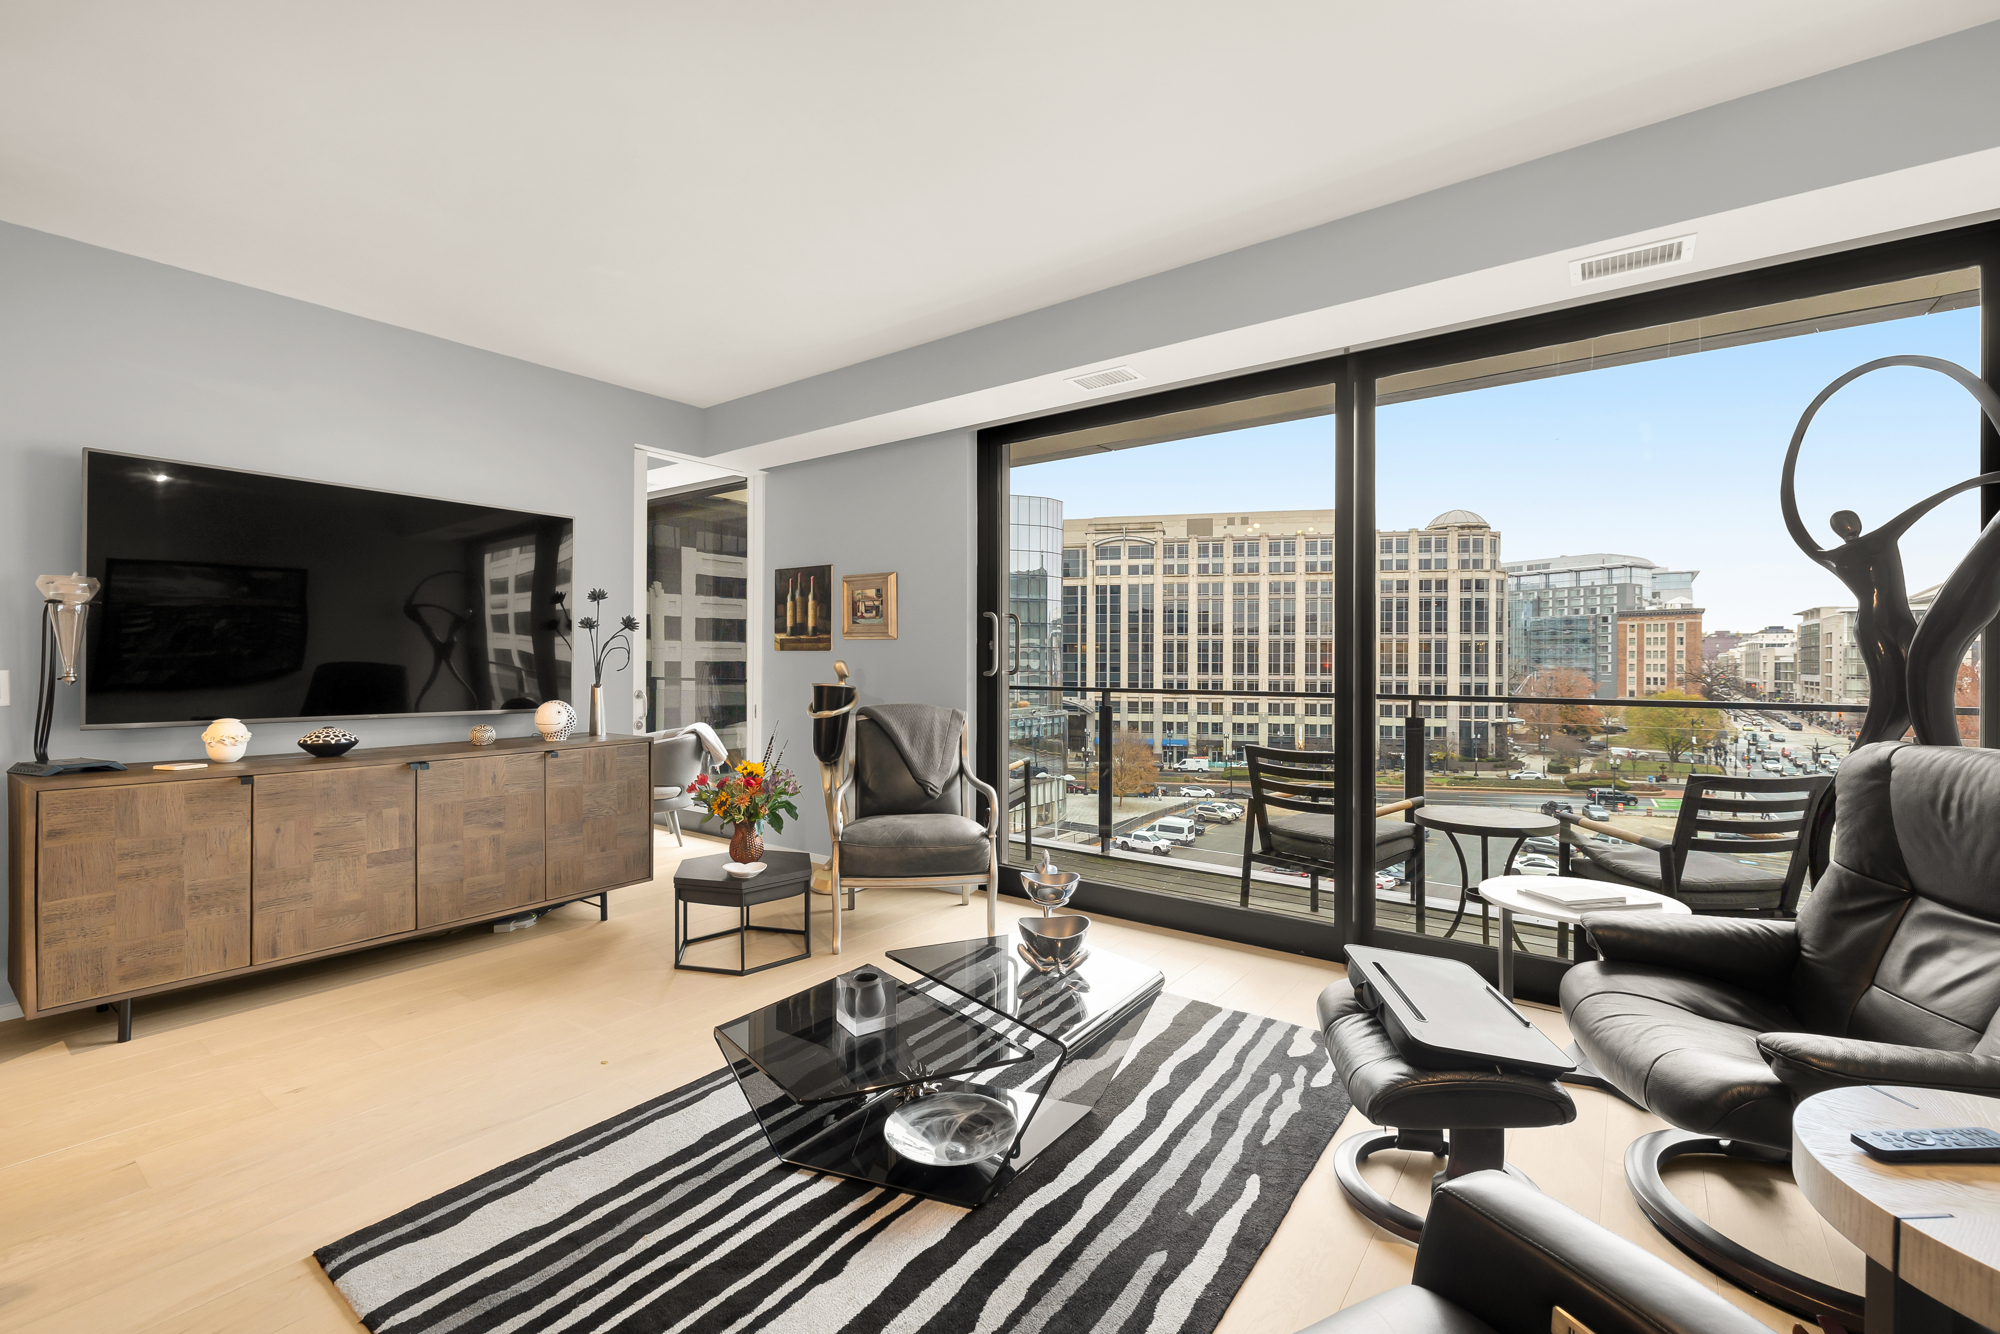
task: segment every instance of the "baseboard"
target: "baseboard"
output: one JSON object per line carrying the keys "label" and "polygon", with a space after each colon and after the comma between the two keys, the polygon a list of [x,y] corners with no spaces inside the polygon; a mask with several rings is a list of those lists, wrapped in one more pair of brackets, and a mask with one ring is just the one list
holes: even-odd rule
{"label": "baseboard", "polygon": [[24,1018],[24,1012],[21,1006],[15,1002],[0,1003],[0,1022],[16,1019]]}

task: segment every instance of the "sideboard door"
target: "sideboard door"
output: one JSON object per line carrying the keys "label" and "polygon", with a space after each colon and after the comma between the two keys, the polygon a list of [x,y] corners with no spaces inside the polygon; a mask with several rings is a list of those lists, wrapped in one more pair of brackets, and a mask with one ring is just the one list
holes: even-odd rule
{"label": "sideboard door", "polygon": [[633,744],[564,749],[546,762],[547,793],[548,899],[557,901],[651,879],[652,866],[650,745],[642,741]]}
{"label": "sideboard door", "polygon": [[411,930],[416,928],[415,773],[404,765],[352,765],[327,760],[328,769],[308,773],[261,775],[255,781],[252,937],[255,963],[274,961]]}
{"label": "sideboard door", "polygon": [[544,793],[544,757],[540,752],[517,753],[434,763],[417,775],[418,866],[418,925],[428,927],[532,906],[545,900]]}
{"label": "sideboard door", "polygon": [[251,789],[231,778],[80,788],[39,793],[36,888],[38,1008],[54,1007],[246,966],[250,961]]}

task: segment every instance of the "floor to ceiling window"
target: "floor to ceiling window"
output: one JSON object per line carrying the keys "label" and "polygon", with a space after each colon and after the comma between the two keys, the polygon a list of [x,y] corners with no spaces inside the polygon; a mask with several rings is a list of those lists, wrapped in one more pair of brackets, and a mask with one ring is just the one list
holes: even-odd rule
{"label": "floor to ceiling window", "polygon": [[658,731],[700,722],[711,725],[736,759],[747,746],[748,588],[748,497],[741,481],[711,489],[651,496],[647,508],[644,729]]}
{"label": "floor to ceiling window", "polygon": [[[1464,887],[1483,873],[1476,839],[1457,849],[1433,832],[1408,856],[1385,844],[1376,809],[1402,801],[1532,811],[1553,800],[1637,833],[1669,837],[1690,774],[1798,776],[1836,768],[1868,703],[1853,593],[1798,546],[1780,513],[1779,474],[1798,414],[1836,376],[1883,355],[1933,356],[1992,380],[1979,280],[2000,257],[2000,229],[1981,227],[1686,284],[983,431],[985,477],[1014,508],[981,555],[991,604],[1021,619],[985,707],[1015,724],[984,762],[1011,794],[1010,865],[1049,856],[1115,893],[1103,906],[1183,927],[1337,956],[1339,944],[1371,940],[1493,964],[1494,924]],[[1822,408],[1797,466],[1797,504],[1810,544],[1829,548],[1942,488],[2000,467],[2000,440],[1960,386],[1921,368],[1893,367],[1859,378]],[[1332,754],[1340,813],[1323,883],[1245,861],[1245,748]],[[1930,510],[1900,542],[1912,612],[1919,616],[2000,499],[1989,487]],[[1521,925],[1527,994],[1548,993],[1576,948],[1567,931],[1529,920]],[[1959,667],[1960,732],[1978,740],[1984,684],[1977,644]],[[1533,843],[1520,870],[1554,871],[1561,848]],[[1513,841],[1494,840],[1484,870],[1496,875]],[[1773,860],[1748,839],[1741,864]]]}

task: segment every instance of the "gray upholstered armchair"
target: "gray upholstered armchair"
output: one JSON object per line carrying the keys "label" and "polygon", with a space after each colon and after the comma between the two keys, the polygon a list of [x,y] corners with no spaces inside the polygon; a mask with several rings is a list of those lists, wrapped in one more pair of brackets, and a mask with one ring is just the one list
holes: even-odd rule
{"label": "gray upholstered armchair", "polygon": [[[833,942],[836,954],[842,949],[842,893],[847,896],[846,910],[855,907],[855,891],[864,888],[959,888],[962,902],[970,904],[970,886],[983,882],[987,893],[987,935],[996,933],[997,839],[1001,807],[995,790],[972,774],[968,756],[966,720],[962,711],[921,704],[863,706],[856,711],[840,757],[825,781],[831,841],[829,880],[835,902]],[[986,797],[988,815],[982,824],[977,818],[977,795]]]}
{"label": "gray upholstered armchair", "polygon": [[689,729],[677,729],[656,735],[653,741],[651,765],[655,816],[664,814],[679,846],[685,846],[680,825],[680,812],[696,809],[696,804],[688,791],[695,778],[711,766],[702,737]]}

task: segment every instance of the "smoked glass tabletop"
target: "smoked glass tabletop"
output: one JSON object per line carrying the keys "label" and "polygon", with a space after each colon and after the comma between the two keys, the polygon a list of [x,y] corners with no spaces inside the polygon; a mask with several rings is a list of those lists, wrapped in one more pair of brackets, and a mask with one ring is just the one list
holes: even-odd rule
{"label": "smoked glass tabletop", "polygon": [[1022,958],[1012,937],[992,937],[888,951],[888,958],[1039,1033],[1060,1041],[1162,989],[1165,979],[1160,971],[1093,946],[1068,979],[1042,972]]}
{"label": "smoked glass tabletop", "polygon": [[949,1078],[1027,1060],[1031,1053],[985,1026],[950,1009],[911,987],[896,982],[895,1023],[877,1032],[852,1033],[836,1019],[836,982],[828,981],[717,1027],[716,1036],[759,1068],[795,1101],[807,1104],[832,1101],[929,1080]]}

